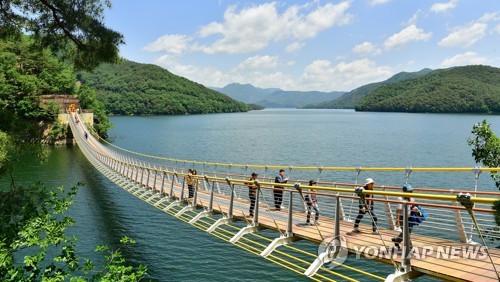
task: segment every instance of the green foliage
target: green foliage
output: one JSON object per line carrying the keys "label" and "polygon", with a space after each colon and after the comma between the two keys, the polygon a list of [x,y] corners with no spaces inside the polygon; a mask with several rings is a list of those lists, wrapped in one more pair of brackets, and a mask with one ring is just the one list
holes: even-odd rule
{"label": "green foliage", "polygon": [[102,64],[92,72],[78,72],[78,79],[83,83],[97,90],[97,97],[104,105],[107,112],[119,115],[144,115],[167,114],[200,114],[234,112],[248,111],[248,107],[243,103],[235,101],[229,97],[207,88],[199,84],[173,74],[159,66],[142,64],[127,61],[116,64]]}
{"label": "green foliage", "polygon": [[[70,218],[63,215],[72,203],[77,188],[73,187],[67,194],[62,187],[55,191],[50,191],[38,183],[25,188],[11,184],[11,189],[1,192],[0,203],[0,224],[2,228],[0,232],[0,251],[3,255],[0,259],[0,276],[3,281],[33,281],[45,279],[63,280],[71,272],[78,268],[78,262],[75,258],[74,253],[75,240],[64,234],[65,229],[75,222]],[[21,249],[23,254],[23,262],[17,261]],[[54,279],[58,277],[63,279]]]}
{"label": "green foliage", "polygon": [[84,85],[79,89],[78,94],[79,98],[81,107],[85,109],[93,109],[94,117],[94,130],[102,137],[107,137],[107,130],[113,127],[107,116],[105,110],[103,103],[97,98],[96,91],[86,85]]}
{"label": "green foliage", "polygon": [[423,76],[431,72],[431,69],[426,68],[421,70],[417,72],[401,72],[384,81],[380,82],[372,83],[359,87],[343,95],[340,98],[327,102],[312,104],[304,106],[303,108],[309,108],[332,109],[353,109],[358,103],[361,99],[370,94],[377,89],[385,85],[392,84],[398,82]]}
{"label": "green foliage", "polygon": [[11,155],[14,148],[11,137],[6,133],[2,131],[0,131],[0,177],[12,171]]}
{"label": "green foliage", "polygon": [[[131,266],[127,266],[123,257],[119,249],[112,251],[111,252],[107,246],[99,246],[96,248],[96,252],[104,252],[107,263],[104,270],[93,276],[93,281],[107,281],[111,282],[118,281],[137,281],[141,279],[145,274],[146,276],[147,268],[141,264],[137,269]],[[119,241],[123,245],[133,245],[137,243],[133,240],[125,236]]]}
{"label": "green foliage", "polygon": [[[48,47],[73,62],[78,69],[90,69],[102,62],[114,62],[118,60],[118,46],[124,43],[122,35],[104,26],[104,9],[112,7],[109,1],[91,0],[58,1],[36,0],[1,0],[0,5],[0,26],[0,38],[12,38],[17,41],[24,34],[31,34],[35,41],[29,46],[42,49]],[[60,76],[66,76],[62,72]]]}
{"label": "green foliage", "polygon": [[264,107],[260,105],[256,104],[247,104],[248,108],[251,110],[260,110],[264,109]]}
{"label": "green foliage", "polygon": [[467,66],[434,71],[422,77],[402,81],[380,87],[362,99],[357,105],[355,109],[361,111],[418,112],[441,113],[500,113],[500,69],[487,66]]}
{"label": "green foliage", "polygon": [[[41,138],[44,127],[54,122],[61,108],[54,101],[40,106],[39,96],[46,94],[63,94],[72,95],[76,94],[80,96],[82,108],[94,110],[94,118],[95,129],[101,137],[106,137],[106,132],[111,126],[103,105],[96,96],[95,91],[86,86],[76,88],[76,77],[71,66],[59,60],[46,50],[41,50],[30,47],[31,38],[23,36],[21,41],[17,42],[0,40],[0,67],[3,71],[0,75],[0,113],[0,119],[4,125],[0,125],[0,130],[11,131],[28,128],[34,130],[28,135],[34,137],[30,139],[36,142]],[[56,136],[63,137],[61,128],[56,123],[48,141],[54,141]],[[20,123],[31,124],[29,127],[21,126]]]}
{"label": "green foliage", "polygon": [[495,210],[494,218],[497,225],[500,226],[500,200],[496,200],[491,208]]}
{"label": "green foliage", "polygon": [[[491,125],[486,122],[486,119],[481,122],[474,125],[471,133],[475,136],[468,139],[468,144],[472,149],[472,155],[475,161],[489,167],[500,167],[500,138],[495,135],[491,128]],[[490,174],[492,178],[496,183],[496,187],[500,189],[500,175],[496,172],[491,172]]]}
{"label": "green foliage", "polygon": [[[67,236],[65,230],[75,222],[65,214],[73,202],[77,191],[77,186],[84,185],[80,183],[67,192],[61,187],[55,190],[48,190],[42,184],[38,183],[25,188],[13,184],[7,191],[0,191],[0,254],[0,280],[5,281],[63,281],[71,277],[70,281],[139,281],[146,273],[146,267],[141,266],[137,268],[127,265],[119,250],[110,251],[104,246],[98,247],[96,251],[105,251],[109,252],[105,257],[107,262],[102,270],[94,270],[94,266],[90,260],[80,260],[75,250],[76,238]],[[133,240],[126,237],[121,240],[122,244],[134,244]],[[85,273],[85,277],[75,276],[76,272]]]}
{"label": "green foliage", "polygon": [[55,141],[60,140],[67,137],[68,131],[68,127],[66,124],[58,122],[55,122],[52,126],[51,130],[49,132],[47,137],[47,141],[48,143],[52,143]]}
{"label": "green foliage", "polygon": [[19,41],[5,40],[0,40],[0,69],[2,69],[0,76],[0,110],[4,110],[21,118],[29,119],[38,122],[44,120],[54,120],[54,107],[44,108],[39,106],[38,96],[45,94],[74,94],[76,79],[70,66],[59,61],[46,50],[40,50],[32,48],[30,44],[32,40],[28,37],[22,37]]}

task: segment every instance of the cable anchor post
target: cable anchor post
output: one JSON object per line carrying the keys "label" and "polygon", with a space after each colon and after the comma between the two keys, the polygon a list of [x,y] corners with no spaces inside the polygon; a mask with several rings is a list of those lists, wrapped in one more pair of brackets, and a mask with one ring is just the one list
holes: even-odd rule
{"label": "cable anchor post", "polygon": [[355,193],[360,199],[363,203],[365,202],[366,194],[364,192],[364,188],[362,187],[356,187],[354,191]]}
{"label": "cable anchor post", "polygon": [[457,198],[457,202],[458,202],[463,206],[464,206],[470,215],[472,216],[472,210],[474,206],[474,204],[471,199],[471,195],[468,193],[459,193],[456,198]]}
{"label": "cable anchor post", "polygon": [[319,182],[319,179],[321,174],[323,170],[323,166],[319,167],[318,168],[318,175],[316,181],[317,182]]}

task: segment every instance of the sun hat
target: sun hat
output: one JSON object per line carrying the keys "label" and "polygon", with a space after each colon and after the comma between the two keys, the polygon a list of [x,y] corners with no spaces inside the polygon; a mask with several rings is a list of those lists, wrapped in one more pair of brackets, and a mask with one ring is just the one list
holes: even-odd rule
{"label": "sun hat", "polygon": [[367,185],[371,183],[374,183],[374,180],[371,178],[367,178],[365,181],[365,185]]}

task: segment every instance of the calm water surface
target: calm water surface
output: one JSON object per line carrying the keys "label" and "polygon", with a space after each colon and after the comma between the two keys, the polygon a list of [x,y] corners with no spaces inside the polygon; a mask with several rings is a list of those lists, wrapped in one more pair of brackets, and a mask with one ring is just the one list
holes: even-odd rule
{"label": "calm water surface", "polygon": [[[270,110],[245,113],[185,116],[139,117],[115,117],[111,119],[115,127],[110,132],[110,141],[119,146],[144,153],[182,159],[229,163],[281,165],[386,167],[390,166],[403,167],[408,166],[471,167],[475,165],[467,142],[473,125],[485,119],[492,124],[494,131],[500,134],[500,120],[499,116],[389,113],[359,113],[349,110]],[[72,230],[80,239],[78,247],[82,256],[99,260],[92,251],[97,245],[104,244],[115,246],[121,237],[126,235],[136,240],[139,244],[131,249],[124,249],[125,256],[132,262],[148,265],[151,280],[172,281],[302,281],[303,277],[235,247],[170,216],[129,194],[109,181],[88,163],[77,147],[52,148],[47,163],[41,164],[26,159],[16,172],[18,181],[29,182],[39,180],[51,185],[70,186],[78,181],[84,181],[87,185],[80,189],[70,213],[78,223]],[[415,186],[474,189],[473,173],[419,174],[415,172],[410,179]],[[363,172],[360,178],[373,177],[381,184],[400,185],[404,178],[403,173],[367,173]],[[388,266],[351,260],[352,264],[383,276],[393,272]],[[320,176],[325,180],[356,181],[354,173],[326,172]],[[479,189],[494,191],[494,185],[485,173],[481,178]],[[298,172],[291,170],[291,177],[314,178],[317,174],[310,172]]]}

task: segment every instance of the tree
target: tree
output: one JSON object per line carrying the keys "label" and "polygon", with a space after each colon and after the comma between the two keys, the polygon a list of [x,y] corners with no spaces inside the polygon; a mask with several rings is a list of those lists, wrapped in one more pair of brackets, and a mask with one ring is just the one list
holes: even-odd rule
{"label": "tree", "polygon": [[[472,155],[475,161],[489,167],[500,167],[500,138],[495,135],[491,128],[491,125],[486,122],[486,119],[481,122],[474,125],[472,131],[474,137],[468,139],[468,145],[472,147]],[[500,176],[497,171],[495,171],[490,173],[490,175],[495,182],[496,187],[500,189]]]}
{"label": "tree", "polygon": [[[490,124],[483,120],[482,122],[474,125],[472,131],[474,137],[468,139],[468,143],[472,148],[472,155],[477,163],[481,163],[486,166],[491,167],[500,167],[500,138],[495,135],[491,128]],[[496,211],[494,216],[496,222],[500,227],[500,199],[494,203],[492,208]],[[497,171],[493,171],[489,174],[495,182],[496,187],[500,189],[500,176]]]}
{"label": "tree", "polygon": [[[9,190],[0,192],[0,280],[5,281],[63,281],[70,277],[72,281],[139,281],[146,273],[146,266],[135,267],[127,265],[119,250],[109,251],[107,246],[100,246],[96,248],[96,252],[108,251],[105,257],[107,262],[103,269],[95,270],[91,261],[79,259],[75,249],[76,238],[66,235],[66,229],[74,223],[73,219],[64,215],[73,202],[78,186],[84,185],[80,182],[67,193],[63,187],[49,190],[40,183],[36,183],[26,188],[12,184]],[[125,245],[136,243],[125,236],[120,242]],[[85,277],[75,275],[76,271],[83,273]]]}
{"label": "tree", "polygon": [[110,0],[75,0],[71,1],[59,0],[1,0],[0,5],[0,38],[18,38],[25,34],[31,34],[35,40],[33,46],[40,48],[50,47],[54,52],[58,52],[62,57],[73,61],[77,69],[92,69],[102,62],[116,62],[119,58],[118,46],[124,43],[123,36],[119,33],[106,27],[103,22],[105,8],[111,8]]}

